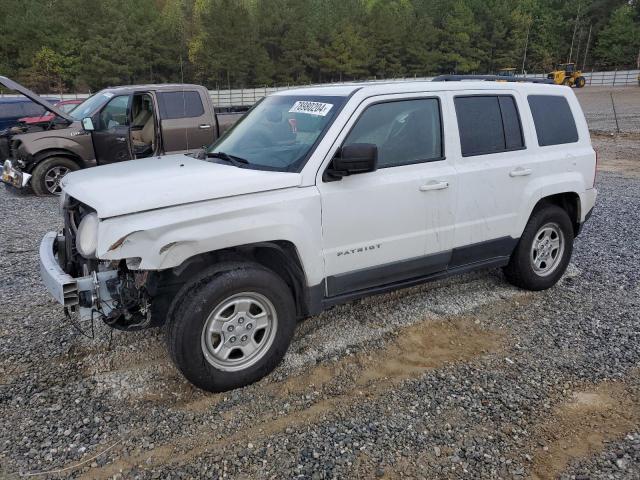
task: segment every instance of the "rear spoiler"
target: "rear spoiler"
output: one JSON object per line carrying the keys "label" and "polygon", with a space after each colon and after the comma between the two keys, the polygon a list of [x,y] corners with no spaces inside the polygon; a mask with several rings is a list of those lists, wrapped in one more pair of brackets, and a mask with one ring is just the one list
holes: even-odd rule
{"label": "rear spoiler", "polygon": [[43,106],[46,110],[51,112],[69,122],[71,123],[75,120],[69,114],[59,109],[27,88],[12,80],[4,76],[0,76],[0,84],[10,90],[15,91],[25,96],[35,103]]}

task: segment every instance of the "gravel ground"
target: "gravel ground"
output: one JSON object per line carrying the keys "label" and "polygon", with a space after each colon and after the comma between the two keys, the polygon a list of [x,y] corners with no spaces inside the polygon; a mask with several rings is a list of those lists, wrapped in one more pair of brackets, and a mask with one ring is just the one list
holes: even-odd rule
{"label": "gravel ground", "polygon": [[[577,242],[572,263],[563,280],[551,290],[532,294],[507,285],[499,271],[479,272],[341,306],[301,323],[285,361],[272,375],[257,384],[225,394],[205,394],[188,385],[166,357],[161,331],[121,334],[96,324],[93,340],[80,335],[68,324],[39,282],[36,248],[43,233],[59,226],[56,200],[10,195],[0,189],[0,248],[4,261],[0,266],[0,295],[3,300],[0,345],[0,478],[45,472],[44,477],[117,478],[437,478],[640,478],[640,244],[640,176],[637,167],[637,137],[594,137],[601,159],[598,207]],[[17,211],[22,217],[18,224],[11,214]]]}

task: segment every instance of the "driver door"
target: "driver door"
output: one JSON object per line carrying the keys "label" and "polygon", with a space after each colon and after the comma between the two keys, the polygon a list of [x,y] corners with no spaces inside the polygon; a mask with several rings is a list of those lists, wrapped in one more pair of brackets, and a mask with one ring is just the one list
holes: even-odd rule
{"label": "driver door", "polygon": [[378,169],[372,172],[347,176],[338,181],[326,181],[319,178],[318,186],[322,204],[323,251],[325,264],[326,296],[333,297],[411,280],[446,270],[451,254],[454,226],[455,202],[455,178],[453,165],[444,156],[444,145],[440,100],[436,95],[413,96],[373,97],[356,111],[356,122],[344,128],[349,134],[338,137],[338,145],[359,144],[375,144],[378,148]]}
{"label": "driver door", "polygon": [[96,128],[92,133],[94,149],[96,156],[97,164],[101,165],[123,161],[132,159],[130,133],[130,113],[131,95],[119,95],[112,98],[102,109],[97,116]]}

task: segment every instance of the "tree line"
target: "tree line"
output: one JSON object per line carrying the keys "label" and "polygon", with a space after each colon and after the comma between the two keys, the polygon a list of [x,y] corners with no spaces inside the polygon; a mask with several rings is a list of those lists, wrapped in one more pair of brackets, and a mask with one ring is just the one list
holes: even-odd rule
{"label": "tree line", "polygon": [[423,76],[445,73],[493,73],[506,66],[531,72],[550,71],[557,62],[576,61],[579,67],[603,69],[633,67],[640,61],[640,0],[132,0],[0,0],[0,72],[40,91],[94,91],[109,85],[157,82],[197,82],[212,88],[236,88],[380,78]]}

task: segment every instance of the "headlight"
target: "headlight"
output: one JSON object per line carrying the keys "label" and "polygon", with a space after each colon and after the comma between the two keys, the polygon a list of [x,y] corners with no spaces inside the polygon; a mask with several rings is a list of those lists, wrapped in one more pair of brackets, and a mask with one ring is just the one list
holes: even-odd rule
{"label": "headlight", "polygon": [[96,213],[91,213],[84,216],[79,225],[76,238],[76,247],[78,252],[85,258],[92,258],[95,254],[97,246],[97,238],[99,221]]}

